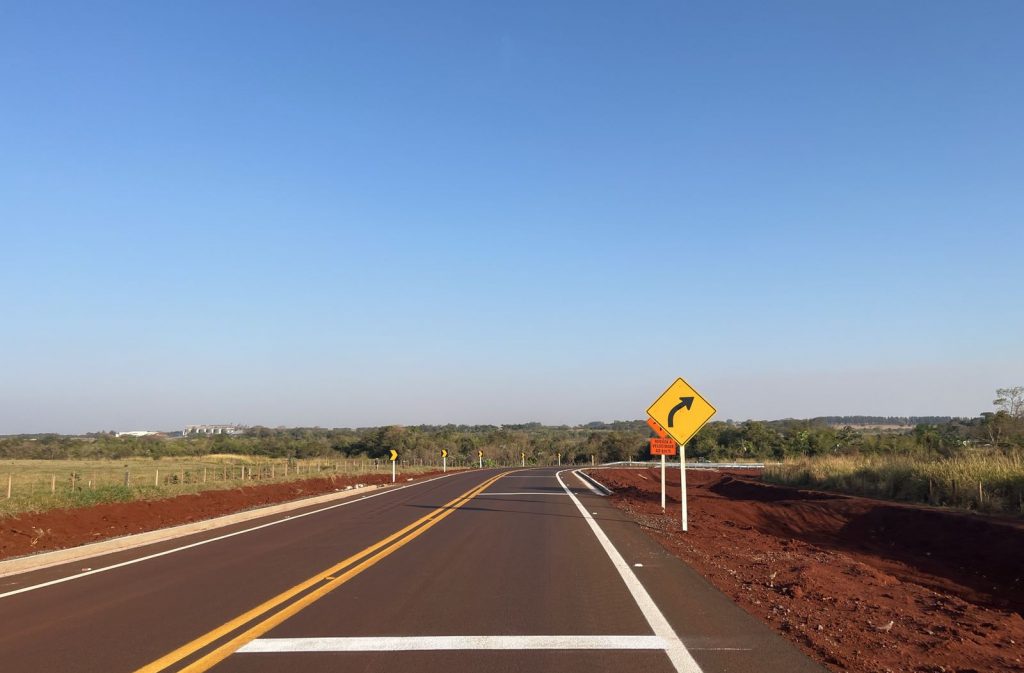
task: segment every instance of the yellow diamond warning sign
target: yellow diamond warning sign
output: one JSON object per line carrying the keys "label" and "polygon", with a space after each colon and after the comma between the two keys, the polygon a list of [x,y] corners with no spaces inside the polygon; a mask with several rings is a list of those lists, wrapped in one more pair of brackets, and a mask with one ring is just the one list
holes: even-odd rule
{"label": "yellow diamond warning sign", "polygon": [[648,415],[655,421],[680,445],[685,445],[707,421],[716,413],[716,409],[682,378],[678,378],[647,410]]}

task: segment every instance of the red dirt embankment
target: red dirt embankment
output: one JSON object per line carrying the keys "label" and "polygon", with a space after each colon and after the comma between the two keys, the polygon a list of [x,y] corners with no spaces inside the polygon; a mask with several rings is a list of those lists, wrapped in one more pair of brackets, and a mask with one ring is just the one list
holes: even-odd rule
{"label": "red dirt embankment", "polygon": [[679,474],[670,470],[668,516],[661,514],[658,470],[593,470],[593,476],[615,490],[613,501],[646,528],[665,548],[691,565],[750,613],[760,617],[810,655],[835,671],[940,673],[1024,671],[1024,523],[948,511],[768,485],[746,472],[687,471],[690,532],[679,532]]}
{"label": "red dirt embankment", "polygon": [[[106,539],[204,520],[255,508],[333,492],[358,484],[372,485],[390,483],[391,474],[367,474],[352,476],[336,476],[281,483],[252,485],[229,490],[213,490],[163,499],[103,504],[85,508],[53,510],[0,519],[0,560],[43,551],[69,548]],[[416,480],[431,476],[441,472],[416,474]]]}

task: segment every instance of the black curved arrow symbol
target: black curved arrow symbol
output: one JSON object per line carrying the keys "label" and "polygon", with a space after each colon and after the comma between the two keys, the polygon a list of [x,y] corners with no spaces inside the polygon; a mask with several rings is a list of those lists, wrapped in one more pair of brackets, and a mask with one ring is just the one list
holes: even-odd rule
{"label": "black curved arrow symbol", "polygon": [[668,415],[668,427],[673,427],[674,423],[674,416],[680,409],[684,407],[688,410],[690,410],[694,401],[694,397],[680,397],[680,403],[672,408]]}

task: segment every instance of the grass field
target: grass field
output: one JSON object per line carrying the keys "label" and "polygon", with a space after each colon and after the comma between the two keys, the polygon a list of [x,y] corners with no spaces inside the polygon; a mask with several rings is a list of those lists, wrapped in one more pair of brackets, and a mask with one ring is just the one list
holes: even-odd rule
{"label": "grass field", "polygon": [[[162,498],[205,490],[231,488],[257,482],[279,482],[335,474],[352,475],[390,472],[391,466],[387,460],[347,459],[284,460],[235,455],[211,455],[200,458],[136,458],[120,460],[0,460],[0,517],[55,508],[87,506],[100,503]],[[440,468],[432,465],[400,465],[399,473],[416,473]]]}
{"label": "grass field", "polygon": [[765,467],[764,477],[766,481],[795,486],[838,491],[851,494],[997,513],[1024,515],[1024,458],[1018,453],[1008,454],[995,453],[968,455],[943,459],[909,456],[843,456],[799,459]]}

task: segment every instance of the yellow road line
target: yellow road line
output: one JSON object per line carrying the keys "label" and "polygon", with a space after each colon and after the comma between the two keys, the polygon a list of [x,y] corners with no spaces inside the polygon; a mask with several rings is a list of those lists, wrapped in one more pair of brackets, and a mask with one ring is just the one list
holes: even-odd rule
{"label": "yellow road line", "polygon": [[[248,611],[135,671],[135,673],[157,673],[193,654],[249,622],[269,612],[320,582],[328,580],[327,584],[312,592],[182,670],[190,672],[204,671],[225,658],[240,647],[309,605],[421,534],[501,478],[505,473],[494,476],[478,486],[471,489],[402,529]],[[335,574],[383,548],[380,552],[340,575]],[[418,528],[422,527],[403,539],[399,539]]]}

